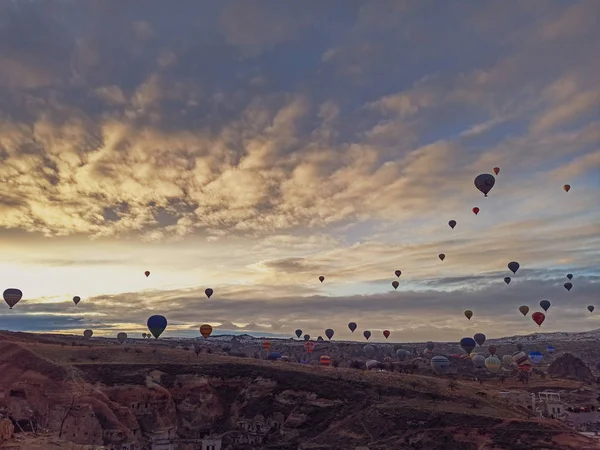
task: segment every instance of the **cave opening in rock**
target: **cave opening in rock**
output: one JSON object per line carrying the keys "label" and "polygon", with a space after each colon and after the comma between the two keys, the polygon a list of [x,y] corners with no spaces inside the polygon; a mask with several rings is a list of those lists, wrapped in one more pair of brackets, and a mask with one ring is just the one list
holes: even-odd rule
{"label": "cave opening in rock", "polygon": [[27,419],[23,419],[17,420],[12,417],[9,417],[9,418],[13,424],[15,433],[28,432],[35,432],[35,425],[32,420]]}

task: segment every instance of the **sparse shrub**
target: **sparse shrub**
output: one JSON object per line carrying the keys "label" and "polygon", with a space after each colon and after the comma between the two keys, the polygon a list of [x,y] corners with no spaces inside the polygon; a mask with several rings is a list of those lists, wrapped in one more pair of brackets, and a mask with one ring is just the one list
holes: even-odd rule
{"label": "sparse shrub", "polygon": [[458,388],[458,384],[455,379],[453,379],[448,382],[448,388],[452,391],[453,391]]}
{"label": "sparse shrub", "polygon": [[184,345],[183,350],[188,351],[190,350],[190,347],[189,346],[185,346]]}
{"label": "sparse shrub", "polygon": [[72,346],[76,346],[77,345],[76,342],[72,342],[71,344]]}
{"label": "sparse shrub", "polygon": [[135,352],[136,354],[140,354],[144,352],[143,351],[141,348],[135,348]]}
{"label": "sparse shrub", "polygon": [[123,348],[124,352],[128,353],[130,351],[130,347],[125,347]]}
{"label": "sparse shrub", "polygon": [[331,363],[331,365],[335,368],[339,367],[340,362],[337,360],[333,360]]}
{"label": "sparse shrub", "polygon": [[70,357],[69,360],[71,362],[76,362],[77,360],[78,359],[74,357]]}
{"label": "sparse shrub", "polygon": [[158,353],[157,352],[157,350],[155,347],[152,352],[154,354]]}

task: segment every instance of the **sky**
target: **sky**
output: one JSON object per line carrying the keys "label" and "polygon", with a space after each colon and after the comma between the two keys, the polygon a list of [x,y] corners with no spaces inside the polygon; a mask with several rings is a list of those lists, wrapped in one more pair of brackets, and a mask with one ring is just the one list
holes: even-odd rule
{"label": "sky", "polygon": [[[210,322],[218,332],[290,337],[298,327],[315,338],[333,327],[336,338],[361,340],[365,328],[381,343],[383,329],[391,330],[389,341],[457,340],[481,331],[491,338],[540,331],[580,331],[600,328],[600,2],[584,1],[475,2],[314,0],[199,1],[125,0],[0,0],[0,289],[20,288],[24,299],[12,310],[0,306],[0,330],[76,333],[91,327],[96,335],[113,336],[120,331],[140,335],[150,314],[164,314],[170,323],[163,336],[199,337],[198,326]],[[521,304],[539,312],[542,298],[553,303],[541,328],[517,311]],[[501,168],[487,199],[474,187],[474,177]],[[514,277],[506,264],[516,260],[522,266]],[[567,273],[573,273],[573,290],[563,289]],[[402,270],[397,291],[392,286],[395,270]],[[346,326],[351,320],[359,324],[354,336]],[[203,291],[210,286],[215,294],[208,300]],[[474,312],[470,322],[462,314],[467,308]],[[596,304],[597,312],[590,315],[585,306]],[[76,294],[83,299],[76,307],[71,300]]]}

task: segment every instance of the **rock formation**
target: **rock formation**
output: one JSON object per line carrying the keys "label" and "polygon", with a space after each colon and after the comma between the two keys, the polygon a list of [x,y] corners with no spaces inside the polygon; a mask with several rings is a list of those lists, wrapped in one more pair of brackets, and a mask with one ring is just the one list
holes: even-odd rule
{"label": "rock formation", "polygon": [[548,369],[548,373],[551,377],[560,378],[567,378],[587,381],[591,381],[595,378],[588,366],[580,359],[569,353],[565,353],[552,362]]}

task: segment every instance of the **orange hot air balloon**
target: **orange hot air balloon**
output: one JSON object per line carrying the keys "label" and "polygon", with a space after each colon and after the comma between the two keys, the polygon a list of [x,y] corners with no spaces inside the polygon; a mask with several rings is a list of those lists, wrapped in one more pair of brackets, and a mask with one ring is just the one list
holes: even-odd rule
{"label": "orange hot air balloon", "polygon": [[145,271],[145,275],[147,278],[150,274],[150,271]]}
{"label": "orange hot air balloon", "polygon": [[535,312],[537,313],[533,313],[531,317],[538,326],[541,327],[541,324],[544,322],[545,318],[545,314],[544,314],[540,312]]}
{"label": "orange hot air balloon", "polygon": [[566,191],[564,192],[569,192],[569,191],[571,187],[569,184],[565,184],[563,187],[563,189]]}
{"label": "orange hot air balloon", "polygon": [[265,340],[263,343],[263,345],[264,349],[268,352],[270,348],[271,345],[270,342]]}
{"label": "orange hot air balloon", "polygon": [[205,324],[201,326],[199,330],[201,335],[206,339],[207,338],[212,334],[213,329],[211,325]]}
{"label": "orange hot air balloon", "polygon": [[472,210],[475,215],[477,215],[479,213],[480,209],[478,207],[474,207]]}
{"label": "orange hot air balloon", "polygon": [[327,366],[331,365],[331,359],[330,357],[326,355],[322,355],[320,358],[320,364],[323,365]]}
{"label": "orange hot air balloon", "polygon": [[390,331],[389,330],[385,330],[384,329],[383,334],[386,339],[388,339],[390,335]]}
{"label": "orange hot air balloon", "polygon": [[498,175],[500,171],[500,168],[498,167],[494,167],[494,169],[493,170],[496,175]]}
{"label": "orange hot air balloon", "polygon": [[306,350],[309,354],[313,352],[314,344],[314,343],[310,341],[306,341],[304,345]]}

